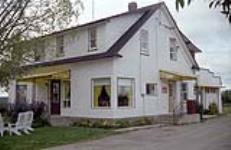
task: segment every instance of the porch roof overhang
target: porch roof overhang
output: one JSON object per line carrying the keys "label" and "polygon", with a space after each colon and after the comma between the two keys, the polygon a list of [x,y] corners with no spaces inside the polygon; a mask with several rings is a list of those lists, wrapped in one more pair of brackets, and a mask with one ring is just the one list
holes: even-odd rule
{"label": "porch roof overhang", "polygon": [[225,88],[225,86],[219,85],[197,85],[201,88]]}
{"label": "porch roof overhang", "polygon": [[43,73],[38,73],[30,74],[26,75],[19,79],[17,80],[19,81],[30,82],[36,79],[69,79],[70,77],[70,71],[68,70],[64,70],[62,71],[55,71]]}
{"label": "porch roof overhang", "polygon": [[161,79],[174,80],[180,81],[185,80],[197,80],[197,76],[195,75],[188,75],[180,73],[167,71],[163,70],[160,70],[160,77]]}

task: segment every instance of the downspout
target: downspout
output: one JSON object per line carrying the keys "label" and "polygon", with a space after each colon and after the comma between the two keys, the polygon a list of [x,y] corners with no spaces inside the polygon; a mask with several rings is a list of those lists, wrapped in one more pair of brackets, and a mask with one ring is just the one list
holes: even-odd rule
{"label": "downspout", "polygon": [[144,99],[145,101],[144,97],[143,88],[142,89],[143,84],[143,80],[142,67],[142,59],[141,50],[140,52],[141,48],[140,46],[139,53],[139,72],[140,80],[139,78],[140,82],[140,92],[141,96],[140,94],[142,101],[143,108],[142,112],[143,110],[143,115],[145,115],[145,103]]}

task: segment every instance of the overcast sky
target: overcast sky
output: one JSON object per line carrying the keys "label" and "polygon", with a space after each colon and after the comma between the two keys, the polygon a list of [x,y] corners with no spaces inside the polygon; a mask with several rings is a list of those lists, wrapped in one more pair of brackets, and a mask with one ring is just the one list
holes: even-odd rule
{"label": "overcast sky", "polygon": [[[175,9],[175,0],[165,0],[166,3],[172,14],[176,20],[178,25],[183,32],[201,49],[202,49],[203,53],[197,55],[197,59],[200,66],[205,68],[209,68],[218,75],[222,76],[223,83],[227,88],[231,88],[231,25],[227,21],[224,16],[219,13],[219,10],[209,9],[208,6],[208,0],[194,0],[192,4],[186,7],[178,12]],[[119,13],[127,10],[127,4],[133,0],[95,0],[95,19],[97,19]],[[79,24],[83,23],[88,22],[92,20],[92,0],[83,0],[85,8],[82,14],[79,19]],[[160,2],[159,0],[136,0],[139,7],[140,7]]]}

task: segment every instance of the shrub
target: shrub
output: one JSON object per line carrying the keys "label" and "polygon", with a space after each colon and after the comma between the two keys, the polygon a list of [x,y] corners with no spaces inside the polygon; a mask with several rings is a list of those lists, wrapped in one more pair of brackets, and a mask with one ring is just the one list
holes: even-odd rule
{"label": "shrub", "polygon": [[218,114],[218,108],[216,103],[211,103],[209,106],[209,115],[213,115]]}
{"label": "shrub", "polygon": [[7,116],[9,116],[11,122],[15,123],[17,121],[17,117],[19,113],[29,111],[33,111],[34,113],[34,118],[33,127],[38,127],[50,125],[49,124],[47,120],[47,105],[43,102],[39,102],[33,101],[32,104],[29,104],[25,102],[18,102],[14,104],[10,104],[8,105]]}

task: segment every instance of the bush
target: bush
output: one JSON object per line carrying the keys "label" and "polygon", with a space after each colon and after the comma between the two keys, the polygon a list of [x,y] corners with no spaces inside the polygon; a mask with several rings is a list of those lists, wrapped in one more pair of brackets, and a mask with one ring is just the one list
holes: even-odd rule
{"label": "bush", "polygon": [[32,104],[29,104],[25,102],[18,102],[14,104],[10,104],[8,105],[7,116],[9,116],[11,122],[15,123],[17,121],[17,117],[19,113],[29,111],[33,111],[34,113],[34,118],[33,127],[40,127],[49,125],[48,121],[47,120],[47,105],[43,102],[39,102],[33,101]]}
{"label": "bush", "polygon": [[209,115],[214,115],[218,114],[218,108],[216,103],[211,103],[209,106]]}

